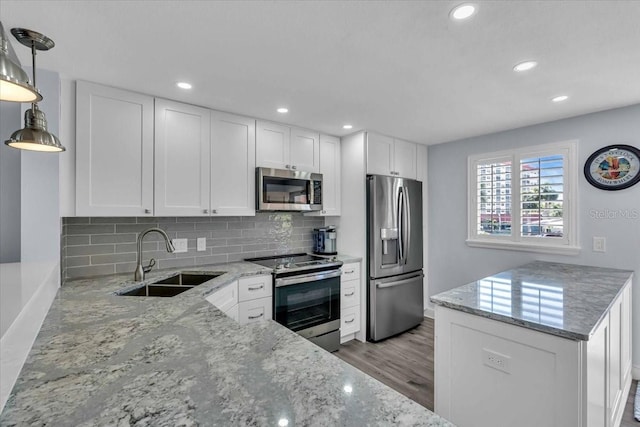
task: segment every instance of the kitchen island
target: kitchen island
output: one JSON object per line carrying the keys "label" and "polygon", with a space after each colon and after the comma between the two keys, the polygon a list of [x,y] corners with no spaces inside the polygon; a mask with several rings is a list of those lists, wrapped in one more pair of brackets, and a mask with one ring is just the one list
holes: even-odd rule
{"label": "kitchen island", "polygon": [[[148,426],[245,425],[266,426],[325,425],[329,426],[398,425],[450,426],[450,423],[271,320],[244,325],[235,322],[205,300],[207,296],[241,277],[271,273],[257,264],[239,262],[191,269],[225,274],[171,298],[120,296],[113,292],[134,286],[129,274],[68,282],[58,292],[0,418],[0,425]],[[150,274],[146,283],[173,275],[176,270]]]}
{"label": "kitchen island", "polygon": [[435,315],[435,411],[460,426],[486,426],[607,427],[619,425],[631,381],[631,301],[632,271],[536,261],[532,263],[487,277],[431,297],[436,306]]}

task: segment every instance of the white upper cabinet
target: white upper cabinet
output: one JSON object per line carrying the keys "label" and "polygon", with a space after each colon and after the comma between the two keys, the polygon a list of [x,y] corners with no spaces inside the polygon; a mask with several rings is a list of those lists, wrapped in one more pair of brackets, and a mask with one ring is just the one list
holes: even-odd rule
{"label": "white upper cabinet", "polygon": [[417,144],[369,132],[367,134],[367,173],[372,174],[396,176],[405,178],[416,179],[417,175]]}
{"label": "white upper cabinet", "polygon": [[211,117],[211,214],[225,216],[255,216],[255,167],[256,149],[255,120],[251,118],[213,111]]}
{"label": "white upper cabinet", "polygon": [[395,162],[394,170],[398,176],[407,178],[416,179],[417,177],[417,144],[397,139],[393,139],[395,143],[394,148],[394,164]]}
{"label": "white upper cabinet", "polygon": [[312,172],[320,172],[320,137],[319,133],[297,128],[291,128],[289,165],[291,169]]}
{"label": "white upper cabinet", "polygon": [[323,210],[304,214],[310,216],[339,216],[341,212],[341,150],[339,138],[326,135],[320,135],[320,172],[323,176],[322,196],[323,198]]}
{"label": "white upper cabinet", "polygon": [[289,156],[290,134],[290,128],[286,126],[274,123],[261,121],[256,121],[256,166],[281,169],[285,169],[285,165],[288,164]]}
{"label": "white upper cabinet", "polygon": [[153,162],[154,102],[152,97],[86,82],[78,81],[76,95],[76,216],[144,216],[153,214]]}
{"label": "white upper cabinet", "polygon": [[386,175],[392,175],[394,165],[393,161],[394,143],[393,138],[368,132],[367,135],[367,174]]}
{"label": "white upper cabinet", "polygon": [[156,98],[155,111],[155,216],[189,216],[208,215],[210,200],[210,110],[176,102]]}
{"label": "white upper cabinet", "polygon": [[319,172],[319,134],[307,130],[290,127],[274,123],[262,121],[256,121],[256,166],[280,169],[287,169],[314,172]]}

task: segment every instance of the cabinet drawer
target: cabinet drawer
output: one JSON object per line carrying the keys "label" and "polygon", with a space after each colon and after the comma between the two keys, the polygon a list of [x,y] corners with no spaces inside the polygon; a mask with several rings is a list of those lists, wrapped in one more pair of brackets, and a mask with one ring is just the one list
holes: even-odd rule
{"label": "cabinet drawer", "polygon": [[354,307],[348,308],[341,310],[341,331],[340,335],[343,336],[351,334],[360,331],[360,306],[356,306]]}
{"label": "cabinet drawer", "polygon": [[235,281],[230,284],[218,290],[210,295],[206,297],[206,300],[219,309],[224,312],[228,311],[231,308],[238,303],[238,283],[239,282]]}
{"label": "cabinet drawer", "polygon": [[360,304],[360,280],[353,280],[351,281],[343,281],[341,284],[341,309],[349,308]]}
{"label": "cabinet drawer", "polygon": [[243,301],[238,304],[238,319],[239,323],[244,324],[256,322],[272,318],[272,302],[271,297],[255,299],[248,301]]}
{"label": "cabinet drawer", "polygon": [[255,276],[242,278],[238,280],[239,294],[239,301],[247,301],[259,298],[270,297],[272,294],[272,275],[262,275],[260,276]]}
{"label": "cabinet drawer", "polygon": [[341,268],[342,273],[341,280],[344,281],[359,279],[360,277],[360,263],[347,263],[349,264],[344,264]]}

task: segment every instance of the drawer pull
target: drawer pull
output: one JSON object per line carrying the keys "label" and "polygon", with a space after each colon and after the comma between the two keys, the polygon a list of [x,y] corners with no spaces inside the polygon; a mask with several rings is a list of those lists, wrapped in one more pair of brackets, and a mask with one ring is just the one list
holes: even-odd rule
{"label": "drawer pull", "polygon": [[348,294],[343,295],[346,297],[348,297],[353,296],[355,293],[355,291],[352,292]]}
{"label": "drawer pull", "polygon": [[352,274],[356,271],[353,269],[349,271],[345,271],[344,274]]}
{"label": "drawer pull", "polygon": [[264,313],[262,313],[256,316],[248,316],[248,319],[251,320],[257,319],[263,316]]}
{"label": "drawer pull", "polygon": [[354,319],[350,319],[352,320],[345,320],[345,323],[352,323],[356,320]]}
{"label": "drawer pull", "polygon": [[264,288],[264,285],[261,285],[257,287],[248,287],[249,292],[250,291],[254,291],[259,290]]}

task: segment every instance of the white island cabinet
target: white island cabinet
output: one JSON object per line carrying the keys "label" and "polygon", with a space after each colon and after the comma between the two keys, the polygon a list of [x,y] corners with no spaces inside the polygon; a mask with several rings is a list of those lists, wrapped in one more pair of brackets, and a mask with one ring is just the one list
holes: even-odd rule
{"label": "white island cabinet", "polygon": [[631,382],[631,305],[632,271],[542,262],[535,262],[518,268],[497,274],[434,296],[430,299],[435,303],[435,412],[461,427],[529,427],[616,427],[620,424]]}

